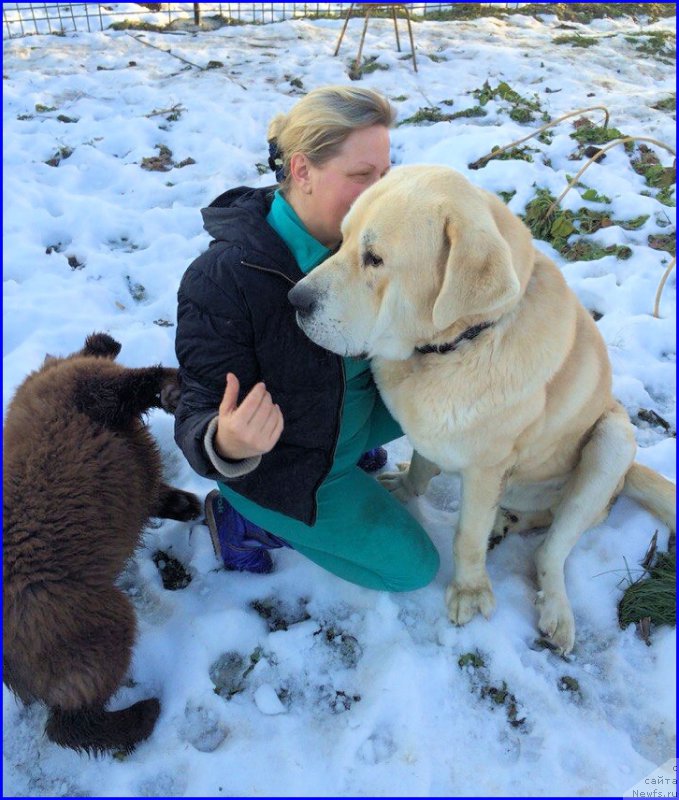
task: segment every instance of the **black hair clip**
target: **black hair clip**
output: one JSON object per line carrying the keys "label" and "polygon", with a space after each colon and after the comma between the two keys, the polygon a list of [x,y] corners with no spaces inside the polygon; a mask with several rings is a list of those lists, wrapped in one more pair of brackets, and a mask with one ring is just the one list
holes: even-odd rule
{"label": "black hair clip", "polygon": [[278,182],[281,183],[285,180],[285,171],[282,156],[278,147],[276,138],[269,140],[269,155],[268,164],[271,170],[275,172],[275,175]]}

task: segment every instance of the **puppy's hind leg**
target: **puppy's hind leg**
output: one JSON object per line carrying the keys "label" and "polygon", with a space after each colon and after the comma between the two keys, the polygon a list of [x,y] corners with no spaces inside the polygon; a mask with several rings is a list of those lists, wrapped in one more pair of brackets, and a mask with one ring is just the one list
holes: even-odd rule
{"label": "puppy's hind leg", "polygon": [[99,754],[113,750],[130,753],[139,742],[148,738],[152,731],[160,711],[160,704],[157,699],[151,698],[140,701],[125,709],[113,712],[106,711],[103,707],[84,708],[73,711],[67,711],[60,708],[51,708],[44,731],[49,739],[59,745],[88,753]]}
{"label": "puppy's hind leg", "polygon": [[117,586],[82,589],[74,600],[78,613],[65,613],[54,622],[59,625],[59,633],[53,641],[45,662],[41,664],[41,673],[49,675],[47,685],[40,698],[51,708],[45,730],[49,739],[63,746],[91,753],[119,750],[129,753],[136,744],[150,735],[160,710],[159,700],[152,698],[140,701],[125,709],[113,712],[105,710],[106,702],[120,686],[129,666],[135,635],[135,615],[129,600]]}
{"label": "puppy's hind leg", "polygon": [[603,519],[612,500],[622,487],[623,480],[634,458],[636,446],[631,425],[624,409],[616,405],[604,414],[596,424],[590,439],[582,450],[580,460],[566,485],[563,499],[554,512],[554,520],[543,543],[536,550],[536,563],[539,589],[536,602],[540,610],[538,626],[559,652],[566,654],[572,650],[575,637],[574,617],[566,594],[564,567],[566,559],[583,532]]}

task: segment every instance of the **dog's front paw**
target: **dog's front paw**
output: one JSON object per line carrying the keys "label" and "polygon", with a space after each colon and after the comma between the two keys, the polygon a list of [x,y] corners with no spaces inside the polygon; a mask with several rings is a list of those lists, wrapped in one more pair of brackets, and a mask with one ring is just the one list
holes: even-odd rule
{"label": "dog's front paw", "polygon": [[495,607],[494,595],[489,580],[485,579],[481,584],[473,586],[462,586],[454,582],[450,584],[446,591],[446,600],[449,618],[455,625],[463,625],[470,621],[480,611],[486,619],[491,615]]}
{"label": "dog's front paw", "polygon": [[406,503],[418,494],[410,479],[408,470],[409,464],[398,464],[399,472],[386,472],[377,476],[377,480],[383,486],[395,497],[402,502]]}
{"label": "dog's front paw", "polygon": [[567,599],[557,594],[538,591],[535,602],[540,610],[538,627],[554,650],[563,655],[570,653],[573,648],[575,640],[575,623],[572,611]]}

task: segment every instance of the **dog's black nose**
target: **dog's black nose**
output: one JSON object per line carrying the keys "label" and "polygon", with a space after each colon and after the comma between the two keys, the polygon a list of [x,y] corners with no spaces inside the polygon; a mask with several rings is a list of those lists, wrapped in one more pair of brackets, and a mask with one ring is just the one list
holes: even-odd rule
{"label": "dog's black nose", "polygon": [[316,305],[316,293],[310,288],[300,283],[295,286],[288,294],[289,300],[300,316],[306,316],[312,313]]}

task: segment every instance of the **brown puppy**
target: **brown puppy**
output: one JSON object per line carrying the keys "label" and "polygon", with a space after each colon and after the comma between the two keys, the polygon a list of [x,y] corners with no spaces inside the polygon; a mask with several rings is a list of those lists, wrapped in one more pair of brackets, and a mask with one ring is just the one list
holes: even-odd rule
{"label": "brown puppy", "polygon": [[409,470],[379,478],[401,500],[425,492],[429,479],[440,470],[462,475],[462,502],[454,548],[455,572],[446,596],[450,620],[463,625],[479,611],[488,617],[495,600],[486,568],[486,551],[493,529],[550,527],[537,553],[539,627],[558,650],[568,654],[575,642],[575,622],[565,589],[564,562],[583,532],[601,521],[621,491],[642,504],[674,531],[677,487],[657,473],[635,462],[635,434],[625,409],[612,396],[609,356],[598,328],[554,264],[534,247],[530,231],[499,199],[445,166],[405,166],[396,168],[358,197],[342,224],[342,248],[298,283],[289,295],[301,327],[313,341],[341,355],[370,355],[376,383],[386,404],[416,450]]}
{"label": "brown puppy", "polygon": [[135,635],[135,615],[130,601],[114,583],[139,541],[150,516],[189,520],[199,515],[200,505],[196,496],[162,483],[160,454],[140,416],[152,406],[174,412],[179,391],[176,370],[159,367],[129,369],[114,363],[121,345],[104,333],[89,335],[82,351],[65,358],[46,357],[44,365],[23,382],[9,406],[4,427],[3,487],[3,682],[25,702],[39,700],[51,708],[45,732],[57,744],[96,753],[112,749],[128,751],[150,735],[160,710],[158,699],[147,699],[118,712],[105,711],[105,704],[126,676]]}

